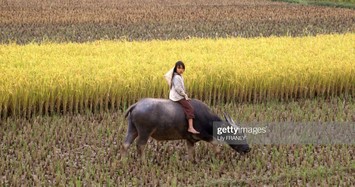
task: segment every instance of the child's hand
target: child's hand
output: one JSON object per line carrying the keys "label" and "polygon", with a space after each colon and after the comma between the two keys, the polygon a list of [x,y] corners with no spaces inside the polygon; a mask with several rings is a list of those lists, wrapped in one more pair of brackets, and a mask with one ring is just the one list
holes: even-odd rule
{"label": "child's hand", "polygon": [[190,100],[191,100],[186,94],[185,99],[189,101]]}

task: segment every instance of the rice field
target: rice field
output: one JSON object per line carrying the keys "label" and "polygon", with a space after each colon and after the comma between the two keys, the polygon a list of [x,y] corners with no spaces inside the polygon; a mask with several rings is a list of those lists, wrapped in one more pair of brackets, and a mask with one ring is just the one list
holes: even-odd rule
{"label": "rice field", "polygon": [[301,6],[297,4],[270,1],[266,0],[200,0],[196,1],[188,0],[169,1],[151,0],[142,2],[142,0],[103,0],[99,1],[93,0],[73,0],[64,2],[59,0],[1,0],[0,5],[0,43],[8,43],[15,42],[21,44],[36,42],[40,43],[48,41],[61,42],[83,42],[101,40],[126,40],[135,41],[139,40],[148,41],[156,39],[162,40],[183,39],[194,37],[203,38],[254,37],[285,36],[312,36],[320,34],[328,34],[354,32],[355,10],[317,6]]}
{"label": "rice field", "polygon": [[[84,115],[70,115],[46,117],[35,117],[28,120],[23,118],[15,119],[8,119],[1,122],[0,141],[0,186],[16,186],[20,185],[31,186],[37,185],[44,186],[62,185],[79,186],[179,186],[259,186],[263,185],[322,186],[353,186],[355,179],[355,145],[252,145],[252,151],[247,155],[242,156],[235,152],[227,146],[221,146],[221,153],[217,154],[213,151],[212,146],[205,142],[199,142],[195,147],[197,164],[187,160],[186,146],[184,141],[158,142],[150,139],[145,149],[147,163],[143,163],[138,158],[135,145],[130,148],[127,160],[121,161],[122,142],[127,128],[126,122],[121,112]],[[288,103],[272,102],[266,102],[259,104],[238,104],[216,105],[211,108],[219,114],[223,110],[228,111],[236,121],[247,123],[255,121],[262,122],[299,122],[303,121],[338,122],[342,121],[355,122],[355,99],[307,99]]]}
{"label": "rice field", "polygon": [[4,117],[11,116],[29,117],[35,115],[59,113],[69,114],[122,109],[144,97],[160,97],[167,98],[169,89],[163,75],[173,66],[177,59],[183,60],[187,64],[186,77],[187,90],[191,97],[207,101],[212,104],[234,102],[261,102],[271,100],[287,101],[302,98],[349,96],[354,96],[355,90],[355,72],[354,33],[344,35],[325,35],[314,37],[290,38],[292,37],[245,39],[241,38],[219,39],[193,39],[182,41],[121,42],[103,41],[81,44],[72,43],[62,44],[53,43],[20,45],[13,44],[0,46],[0,69],[4,78],[0,80],[1,89],[0,116]]}
{"label": "rice field", "polygon": [[[239,124],[270,123],[287,124],[310,122],[325,124],[340,123],[355,124],[355,10],[351,9],[353,0],[334,0],[329,7],[315,6],[309,1],[296,1],[300,4],[261,0],[180,0],[176,1],[76,0],[67,1],[53,0],[0,0],[0,186],[355,186],[355,145],[350,143],[326,144],[288,144],[284,142],[277,144],[251,144],[252,151],[246,155],[240,155],[226,145],[220,145],[221,153],[214,153],[212,145],[200,141],[195,147],[197,163],[188,160],[185,141],[160,142],[150,139],[145,149],[146,162],[139,159],[134,145],[130,149],[127,159],[121,156],[122,143],[127,129],[127,122],[123,114],[129,105],[145,97],[168,98],[169,87],[162,76],[180,59],[186,64],[184,79],[189,97],[202,100],[222,117],[222,111],[227,111]],[[340,137],[345,135],[334,130],[328,137]],[[350,4],[350,8],[336,8],[342,4]],[[293,136],[286,133],[279,136]]]}

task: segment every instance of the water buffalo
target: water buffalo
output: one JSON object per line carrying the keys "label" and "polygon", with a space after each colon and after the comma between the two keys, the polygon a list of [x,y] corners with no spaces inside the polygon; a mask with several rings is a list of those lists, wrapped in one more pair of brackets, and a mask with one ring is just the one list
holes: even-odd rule
{"label": "water buffalo", "polygon": [[[124,141],[123,148],[123,154],[125,155],[127,150],[134,140],[138,137],[137,142],[137,150],[139,155],[144,156],[144,146],[150,137],[151,137],[157,140],[176,140],[185,139],[188,147],[188,154],[190,158],[194,158],[194,144],[199,141],[202,140],[216,145],[218,141],[213,137],[213,122],[220,122],[223,120],[210,110],[208,106],[199,100],[193,99],[190,102],[195,110],[194,128],[201,133],[199,134],[192,134],[187,131],[188,125],[182,107],[177,103],[167,99],[145,98],[129,107],[126,112],[125,117],[129,116],[128,119],[128,127],[127,134]],[[233,144],[228,144],[231,148],[240,153],[246,153],[251,150],[245,140],[243,143]],[[231,125],[235,125],[233,120],[229,116],[225,116],[227,123]],[[215,147],[217,152],[218,150],[217,145]]]}

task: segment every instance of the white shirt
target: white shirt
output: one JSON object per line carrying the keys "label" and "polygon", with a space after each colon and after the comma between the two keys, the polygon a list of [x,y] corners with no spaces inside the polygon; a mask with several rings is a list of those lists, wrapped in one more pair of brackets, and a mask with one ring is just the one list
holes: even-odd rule
{"label": "white shirt", "polygon": [[172,86],[169,93],[169,99],[173,101],[178,101],[184,98],[187,98],[187,94],[185,92],[184,81],[182,76],[175,72],[172,81]]}

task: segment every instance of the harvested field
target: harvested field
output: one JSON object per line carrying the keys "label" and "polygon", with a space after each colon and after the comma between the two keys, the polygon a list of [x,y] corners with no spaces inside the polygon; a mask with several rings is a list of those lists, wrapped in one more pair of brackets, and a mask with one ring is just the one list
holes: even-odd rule
{"label": "harvested field", "polygon": [[182,0],[173,2],[153,0],[148,2],[137,1],[119,1],[107,0],[103,1],[79,0],[66,2],[58,1],[19,0],[15,1],[0,0],[0,43],[7,43],[12,42],[23,43],[48,41],[65,42],[71,41],[78,42],[92,41],[102,39],[110,40],[115,39],[142,40],[163,39],[183,39],[191,37],[215,38],[222,37],[233,37],[286,36],[300,36],[321,34],[355,32],[355,10],[313,6],[307,6],[262,0],[258,1],[251,1],[247,0],[237,1],[228,0],[222,1],[209,0],[203,1]]}
{"label": "harvested field", "polygon": [[[147,163],[143,164],[137,157],[136,146],[131,147],[127,160],[121,161],[122,142],[128,125],[121,112],[84,115],[44,117],[37,117],[30,120],[22,119],[9,119],[1,122],[0,141],[0,185],[11,186],[23,185],[28,186],[40,185],[45,186],[60,185],[93,186],[103,185],[146,186],[164,185],[169,186],[184,186],[188,185],[207,186],[258,186],[262,185],[323,186],[351,186],[355,184],[355,145],[252,145],[252,152],[243,156],[238,154],[227,146],[221,146],[221,153],[217,154],[212,150],[212,146],[205,142],[201,142],[196,145],[196,156],[198,163],[194,164],[186,159],[186,146],[184,141],[159,142],[154,140],[149,141],[145,149]],[[342,121],[355,122],[355,99],[332,99],[330,100],[305,100],[287,103],[272,102],[260,104],[217,105],[212,109],[217,112],[223,110],[230,112],[235,120],[245,123],[249,123],[255,120],[261,122],[299,122],[303,121],[338,122]]]}

